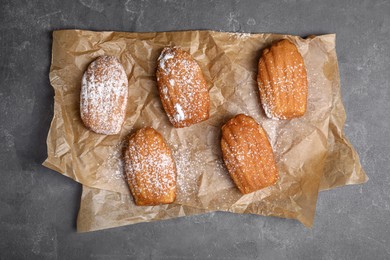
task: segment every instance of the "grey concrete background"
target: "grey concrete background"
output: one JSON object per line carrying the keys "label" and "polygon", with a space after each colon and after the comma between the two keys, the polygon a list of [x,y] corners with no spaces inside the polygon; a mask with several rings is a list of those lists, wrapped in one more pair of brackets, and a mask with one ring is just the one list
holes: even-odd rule
{"label": "grey concrete background", "polygon": [[[390,94],[389,90],[390,60],[390,1],[238,1],[183,1],[177,0],[151,1],[116,1],[90,0],[69,1],[1,0],[0,5],[0,196],[0,259],[131,259],[143,258],[172,259],[252,259],[390,259],[390,164],[389,160],[390,148]],[[314,228],[308,229],[296,221],[267,217],[215,213],[160,222],[140,224],[96,232],[76,234],[75,225],[81,191],[80,185],[40,165],[47,155],[45,141],[53,111],[53,92],[48,79],[52,30],[66,28],[129,31],[157,31],[207,29],[226,31],[287,33],[305,36],[312,34],[337,33],[337,50],[340,68],[343,98],[347,113],[346,133],[358,151],[370,181],[364,185],[345,187],[319,194]]]}

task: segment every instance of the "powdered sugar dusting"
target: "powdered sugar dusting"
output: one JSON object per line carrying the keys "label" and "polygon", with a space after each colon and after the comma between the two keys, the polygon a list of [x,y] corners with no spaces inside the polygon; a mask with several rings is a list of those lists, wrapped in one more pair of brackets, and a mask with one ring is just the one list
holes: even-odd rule
{"label": "powdered sugar dusting", "polygon": [[198,190],[198,186],[197,182],[199,177],[202,173],[202,169],[203,169],[205,165],[205,159],[200,157],[199,153],[193,154],[192,155],[191,150],[176,146],[174,150],[173,155],[175,159],[177,171],[177,178],[178,198],[179,202],[190,201],[192,196],[194,196]]}
{"label": "powdered sugar dusting", "polygon": [[176,188],[176,177],[175,164],[167,146],[163,141],[162,137],[158,134],[151,135],[145,132],[154,130],[146,129],[141,129],[134,136],[130,138],[127,149],[125,153],[125,170],[132,193],[143,197],[147,197],[151,195],[162,198],[166,195],[171,195]]}
{"label": "powdered sugar dusting", "polygon": [[162,89],[162,93],[163,93],[165,99],[169,99],[168,98],[166,95],[168,94],[168,89],[165,85]]}
{"label": "powdered sugar dusting", "polygon": [[267,117],[274,119],[286,119],[290,117],[298,116],[302,115],[305,111],[307,91],[306,69],[302,58],[294,45],[289,42],[283,41],[275,44],[270,50],[266,49],[263,53],[259,66],[259,74],[258,83],[262,104]]}
{"label": "powdered sugar dusting", "polygon": [[272,149],[270,145],[266,134],[262,127],[251,117],[240,114],[228,121],[222,128],[222,137],[221,144],[224,161],[228,170],[239,189],[244,193],[248,193],[258,189],[275,183],[277,179],[277,171]]}
{"label": "powdered sugar dusting", "polygon": [[159,60],[159,64],[160,68],[161,68],[165,71],[166,70],[166,66],[165,65],[167,60],[171,59],[175,56],[173,54],[169,53],[168,52],[165,56],[164,53],[161,53],[158,59]]}
{"label": "powdered sugar dusting", "polygon": [[176,104],[175,103],[174,108],[176,112],[176,115],[175,113],[174,117],[176,121],[181,121],[185,119],[185,117],[184,113],[180,104]]}
{"label": "powdered sugar dusting", "polygon": [[181,127],[194,123],[202,121],[208,118],[209,100],[208,90],[201,69],[195,60],[187,53],[176,47],[171,48],[164,48],[158,60],[157,79],[162,100],[164,107],[170,120],[175,126],[180,125]]}
{"label": "powdered sugar dusting", "polygon": [[[173,163],[171,157],[165,154],[149,153],[145,157],[139,158],[139,154],[135,155],[132,159],[132,163],[130,165],[131,171],[137,174],[137,176],[133,175],[132,174],[128,175],[128,179],[132,184],[136,193],[141,194],[141,189],[137,182],[142,182],[146,184],[145,187],[149,187],[148,192],[152,193],[157,196],[169,193],[171,187],[174,187],[174,179],[175,175],[174,171],[172,167]],[[143,174],[147,172],[153,174]]]}
{"label": "powdered sugar dusting", "polygon": [[245,40],[251,37],[251,34],[249,33],[237,33],[229,32],[224,34],[230,35],[229,36],[234,38],[238,40]]}
{"label": "powdered sugar dusting", "polygon": [[191,159],[190,154],[188,150],[180,149],[178,149],[174,151],[173,155],[175,159],[177,171],[177,182],[178,194],[180,194],[180,199],[188,200],[189,196],[188,195],[192,193],[196,190],[196,186],[192,185],[193,183],[194,185],[194,179],[196,179],[196,174],[192,171],[191,170]]}
{"label": "powdered sugar dusting", "polygon": [[122,149],[124,141],[121,141],[111,149],[113,150],[108,154],[107,158],[104,162],[99,168],[97,174],[104,174],[104,178],[107,182],[108,183],[113,183],[114,185],[119,182],[116,180],[124,180],[125,178],[123,171],[123,158]]}
{"label": "powdered sugar dusting", "polygon": [[186,204],[187,202],[197,200],[201,196],[207,196],[208,193],[217,192],[217,190],[213,190],[203,189],[206,187],[200,187],[201,183],[200,179],[204,177],[209,179],[208,185],[212,185],[214,187],[218,187],[223,189],[232,185],[230,178],[227,173],[222,159],[215,155],[207,152],[196,151],[188,147],[187,147],[177,145],[173,147],[173,155],[175,159],[177,170],[177,203]]}
{"label": "powdered sugar dusting", "polygon": [[119,62],[116,57],[110,56],[100,56],[90,64],[83,76],[82,81],[80,109],[82,119],[85,125],[97,133],[106,134],[116,134],[120,132],[124,119],[127,102],[128,88],[128,83],[126,74],[123,67]]}

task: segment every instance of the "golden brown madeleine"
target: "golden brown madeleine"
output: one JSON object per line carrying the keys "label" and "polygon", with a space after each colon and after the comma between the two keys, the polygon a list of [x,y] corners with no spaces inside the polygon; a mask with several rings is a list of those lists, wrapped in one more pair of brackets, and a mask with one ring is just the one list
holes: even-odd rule
{"label": "golden brown madeleine", "polygon": [[306,69],[303,59],[296,46],[288,40],[282,40],[268,48],[264,49],[258,65],[258,84],[262,106],[268,118],[289,119],[302,116],[306,110],[307,104],[308,86]]}
{"label": "golden brown madeleine", "polygon": [[252,117],[241,114],[239,114],[227,122],[222,128],[222,134],[221,145],[224,162],[233,180],[240,191],[244,194],[250,193],[268,186],[275,184],[278,179],[278,173],[271,145],[264,130]]}
{"label": "golden brown madeleine", "polygon": [[134,198],[136,205],[154,205],[172,203],[176,197],[176,166],[170,149],[165,142],[162,136],[153,128],[148,127],[139,130],[128,138],[127,145],[124,152],[125,170],[130,190]]}
{"label": "golden brown madeleine", "polygon": [[200,67],[190,54],[177,47],[164,48],[159,58],[156,75],[159,92],[162,103],[170,121],[176,128],[186,127],[208,119],[209,118],[210,100],[207,85]]}
{"label": "golden brown madeleine", "polygon": [[110,56],[100,56],[89,65],[82,78],[81,94],[80,99],[80,110],[81,118],[86,127],[97,133],[109,135],[118,134],[124,121],[128,95],[128,80],[124,69],[116,57]]}

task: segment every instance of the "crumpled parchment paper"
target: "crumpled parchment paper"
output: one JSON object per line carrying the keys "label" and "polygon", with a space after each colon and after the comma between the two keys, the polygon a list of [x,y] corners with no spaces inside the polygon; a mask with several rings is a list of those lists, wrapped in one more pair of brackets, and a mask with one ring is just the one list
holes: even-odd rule
{"label": "crumpled parchment paper", "polygon": [[[84,185],[78,221],[78,231],[89,231],[134,223],[170,218],[220,210],[238,213],[249,213],[297,219],[307,226],[312,226],[318,191],[348,184],[363,183],[368,179],[360,165],[358,156],[343,134],[345,114],[340,95],[340,87],[335,48],[335,35],[325,35],[303,39],[297,36],[269,34],[243,34],[208,31],[194,31],[146,33],[100,32],[65,30],[53,32],[52,65],[50,71],[50,81],[55,90],[54,116],[48,136],[48,157],[44,165],[78,181]],[[121,149],[125,136],[144,126],[152,126],[161,133],[172,148],[178,169],[178,195],[175,204],[150,207],[138,207],[134,205],[124,178]],[[304,117],[288,121],[267,119],[261,107],[256,83],[257,63],[263,48],[282,38],[286,38],[296,44],[304,59],[307,70],[309,86],[308,109]],[[275,153],[280,179],[277,184],[251,194],[243,195],[237,191],[222,162],[220,147],[220,128],[227,120],[238,113],[245,113],[255,118],[266,130]],[[161,104],[156,86],[155,71],[158,57],[163,47],[177,45],[190,52],[200,65],[208,82],[211,101],[211,111],[209,120],[187,128],[176,129],[171,126]],[[129,81],[129,99],[125,123],[120,134],[113,136],[98,135],[86,129],[79,116],[79,99],[82,74],[90,62],[100,55],[113,55],[118,57],[125,68]]]}

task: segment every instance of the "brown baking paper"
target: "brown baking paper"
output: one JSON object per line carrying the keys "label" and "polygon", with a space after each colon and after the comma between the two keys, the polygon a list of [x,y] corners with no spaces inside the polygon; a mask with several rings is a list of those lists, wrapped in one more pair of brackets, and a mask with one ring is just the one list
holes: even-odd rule
{"label": "brown baking paper", "polygon": [[[53,32],[53,55],[50,77],[51,83],[55,90],[54,116],[48,138],[48,158],[43,164],[74,179],[84,185],[78,224],[78,231],[88,231],[133,223],[183,216],[218,210],[276,216],[297,219],[307,226],[312,226],[319,185],[325,189],[346,184],[360,183],[366,180],[365,172],[361,169],[356,153],[343,135],[343,127],[345,116],[339,93],[339,79],[335,49],[335,35],[327,35],[306,39],[295,36],[268,34],[238,34],[207,31],[194,31],[159,33],[128,33],[67,30]],[[178,169],[178,194],[175,204],[153,207],[138,207],[134,205],[124,178],[121,149],[125,136],[144,126],[152,126],[163,135],[172,148]],[[309,85],[308,110],[304,117],[291,120],[270,120],[265,117],[260,105],[256,83],[257,64],[262,48],[283,37],[295,43],[304,58],[307,69]],[[231,117],[239,113],[245,113],[255,118],[267,132],[276,157],[280,178],[276,185],[247,195],[241,195],[234,186],[221,160],[220,142],[220,127]],[[155,79],[156,60],[163,47],[178,45],[192,54],[201,67],[208,82],[211,101],[210,119],[188,128],[176,129],[171,126],[159,100]],[[99,135],[87,130],[82,124],[79,114],[79,101],[81,77],[88,64],[99,55],[116,55],[123,64],[129,79],[129,99],[126,118],[121,134],[114,136]]]}

